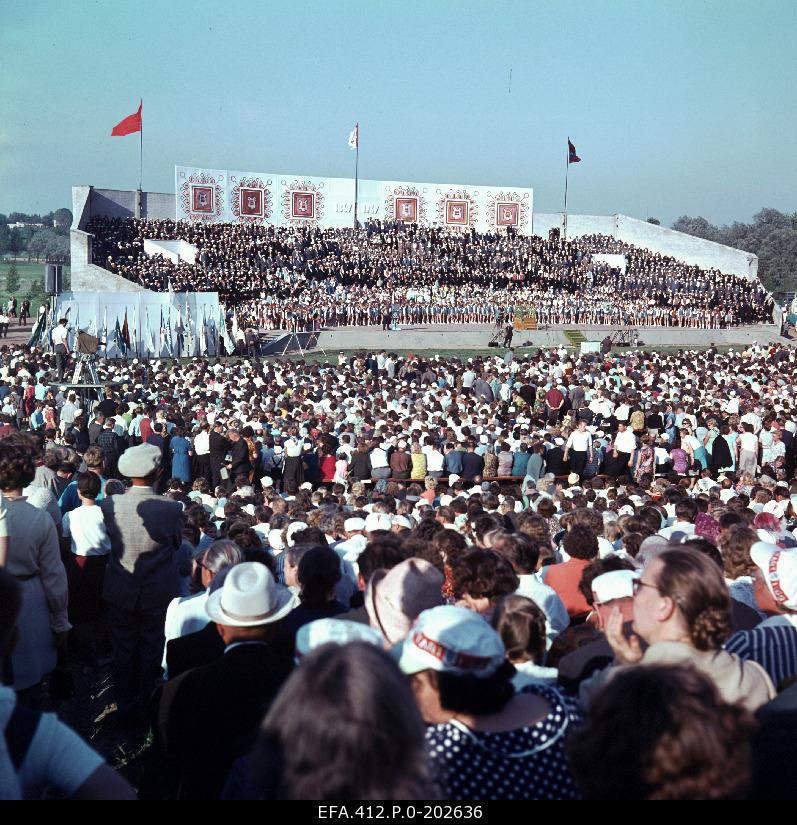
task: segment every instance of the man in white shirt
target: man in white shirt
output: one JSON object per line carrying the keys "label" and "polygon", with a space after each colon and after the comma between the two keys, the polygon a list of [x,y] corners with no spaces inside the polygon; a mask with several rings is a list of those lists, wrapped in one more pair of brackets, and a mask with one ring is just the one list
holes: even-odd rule
{"label": "man in white shirt", "polygon": [[388,460],[388,451],[390,448],[390,444],[386,442],[380,443],[376,442],[372,442],[373,445],[370,454],[370,458],[372,469],[372,478],[383,479],[390,478],[391,472]]}
{"label": "man in white shirt", "polygon": [[193,445],[193,450],[196,460],[197,475],[206,479],[210,483],[212,478],[210,469],[209,446],[209,426],[207,422],[201,422],[199,431],[194,438]]}
{"label": "man in white shirt", "polygon": [[427,475],[434,478],[438,478],[442,476],[444,467],[444,456],[434,444],[423,446],[422,451],[425,453],[427,461]]}
{"label": "man in white shirt", "polygon": [[741,415],[740,421],[742,424],[749,423],[753,426],[754,433],[758,434],[762,427],[763,421],[752,408],[742,416]]}
{"label": "man in white shirt", "polygon": [[76,401],[76,397],[74,393],[69,393],[67,401],[61,409],[60,418],[60,429],[63,434],[68,428],[72,426],[77,415],[81,409],[79,405]]}
{"label": "man in white shirt", "polygon": [[58,324],[52,331],[51,338],[56,357],[56,364],[58,379],[60,382],[63,378],[64,370],[68,360],[68,341],[67,318],[61,318]]}
{"label": "man in white shirt", "polygon": [[570,458],[569,465],[572,472],[577,474],[582,478],[587,461],[592,461],[593,454],[592,441],[592,435],[586,428],[586,422],[583,420],[579,420],[576,430],[572,431],[565,445],[563,460],[567,463]]}
{"label": "man in white shirt", "polygon": [[616,452],[627,455],[629,459],[637,446],[636,438],[632,430],[628,429],[627,423],[618,420],[618,431],[614,439],[613,445]]}
{"label": "man in white shirt", "polygon": [[683,540],[694,537],[695,533],[695,527],[694,523],[697,513],[697,505],[694,499],[686,498],[676,503],[675,508],[675,522],[669,527],[662,528],[658,534],[668,540],[672,539]]}

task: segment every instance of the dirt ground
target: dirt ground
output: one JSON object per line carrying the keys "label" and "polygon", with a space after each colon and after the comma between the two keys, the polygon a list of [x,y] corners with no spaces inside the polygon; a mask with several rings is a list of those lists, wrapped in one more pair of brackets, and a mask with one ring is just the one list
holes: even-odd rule
{"label": "dirt ground", "polygon": [[109,664],[87,665],[71,654],[67,667],[74,679],[74,694],[71,698],[60,701],[53,700],[45,690],[43,710],[57,713],[59,718],[84,738],[110,765],[127,779],[143,798],[162,798],[167,791],[160,786],[151,727],[144,718],[133,723],[123,722],[118,717],[113,699],[113,685]]}

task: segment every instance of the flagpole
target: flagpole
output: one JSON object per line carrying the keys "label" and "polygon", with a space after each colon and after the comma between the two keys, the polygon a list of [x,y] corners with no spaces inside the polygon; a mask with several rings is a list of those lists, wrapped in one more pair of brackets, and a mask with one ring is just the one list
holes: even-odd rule
{"label": "flagpole", "polygon": [[567,204],[568,182],[568,177],[570,161],[569,150],[569,136],[568,139],[568,143],[566,155],[566,177],[565,182],[564,205],[563,239],[566,240],[567,232]]}
{"label": "flagpole", "polygon": [[141,123],[141,127],[139,131],[140,135],[140,173],[139,192],[141,192],[143,188],[143,110],[142,112]]}
{"label": "flagpole", "polygon": [[359,150],[359,122],[356,125],[356,152],[355,175],[355,194],[354,217],[354,228],[358,229],[358,172]]}

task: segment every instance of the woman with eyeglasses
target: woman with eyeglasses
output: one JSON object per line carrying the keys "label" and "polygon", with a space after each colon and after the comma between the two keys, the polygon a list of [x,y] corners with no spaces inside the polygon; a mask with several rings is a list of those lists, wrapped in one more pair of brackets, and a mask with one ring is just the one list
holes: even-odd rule
{"label": "woman with eyeglasses", "polygon": [[709,558],[688,549],[675,548],[666,551],[651,561],[634,584],[633,633],[627,637],[623,629],[623,618],[618,609],[613,611],[606,625],[606,637],[615,654],[615,663],[581,685],[581,699],[588,703],[609,679],[629,666],[690,664],[711,678],[725,701],[740,704],[752,712],[774,697],[775,691],[769,676],[757,663],[744,660],[721,649],[731,632],[730,596],[721,571]]}

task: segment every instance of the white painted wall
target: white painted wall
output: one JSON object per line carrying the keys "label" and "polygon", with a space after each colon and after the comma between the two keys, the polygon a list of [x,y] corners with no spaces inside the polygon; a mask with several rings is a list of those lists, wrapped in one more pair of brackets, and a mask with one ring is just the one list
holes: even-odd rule
{"label": "white painted wall", "polygon": [[[623,215],[605,216],[577,215],[567,214],[567,238],[574,238],[594,234],[607,235],[635,246],[673,257],[686,263],[706,268],[715,268],[725,273],[738,275],[752,280],[757,278],[758,258],[753,254]],[[563,213],[535,213],[533,219],[533,233],[545,237],[552,227],[564,231]]]}
{"label": "white painted wall", "polygon": [[605,263],[615,269],[625,272],[627,267],[627,263],[626,256],[622,254],[616,254],[603,253],[599,254],[593,254],[591,258],[593,262]]}
{"label": "white painted wall", "polygon": [[196,260],[197,248],[193,245],[183,240],[173,241],[166,240],[144,239],[144,252],[149,255],[155,255],[159,254],[176,264],[183,260],[193,265]]}

